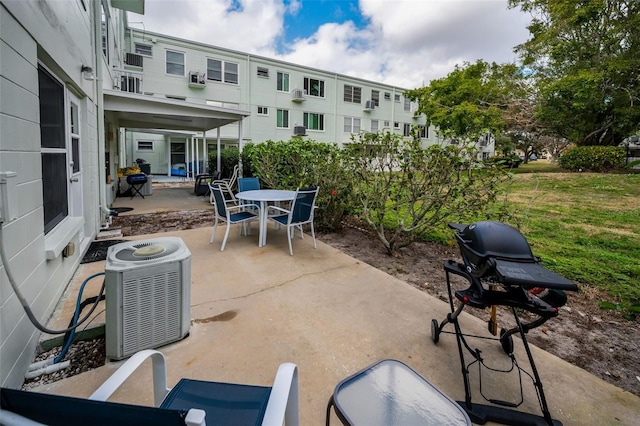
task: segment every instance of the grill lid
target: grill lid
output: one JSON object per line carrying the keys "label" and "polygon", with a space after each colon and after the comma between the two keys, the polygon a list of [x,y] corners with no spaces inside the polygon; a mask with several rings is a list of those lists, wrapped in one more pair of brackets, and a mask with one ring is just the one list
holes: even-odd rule
{"label": "grill lid", "polygon": [[456,237],[462,252],[469,260],[477,266],[485,262],[490,257],[507,260],[525,262],[535,262],[536,260],[525,237],[515,228],[503,223],[490,221],[482,221],[467,225],[464,229],[456,231]]}

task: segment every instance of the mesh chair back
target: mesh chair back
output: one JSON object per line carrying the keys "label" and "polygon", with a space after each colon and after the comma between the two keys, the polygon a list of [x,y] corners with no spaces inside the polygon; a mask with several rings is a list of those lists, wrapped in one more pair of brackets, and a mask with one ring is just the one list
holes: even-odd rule
{"label": "mesh chair back", "polygon": [[211,185],[212,195],[213,193],[215,203],[215,207],[219,217],[226,217],[227,214],[225,198],[219,185]]}
{"label": "mesh chair back", "polygon": [[180,409],[170,409],[141,406],[110,402],[97,401],[85,399],[2,388],[0,392],[0,406],[3,410],[7,410],[41,423],[52,426],[61,426],[89,424],[99,426],[123,425],[152,426],[162,425],[171,426],[184,426],[185,422],[186,410]]}
{"label": "mesh chair back", "polygon": [[319,187],[299,189],[297,189],[294,203],[292,207],[290,223],[301,223],[310,221],[312,217],[314,208],[315,201]]}
{"label": "mesh chair back", "polygon": [[247,191],[252,190],[259,190],[260,188],[260,183],[258,178],[254,177],[248,177],[246,178],[238,178],[238,188],[239,192]]}

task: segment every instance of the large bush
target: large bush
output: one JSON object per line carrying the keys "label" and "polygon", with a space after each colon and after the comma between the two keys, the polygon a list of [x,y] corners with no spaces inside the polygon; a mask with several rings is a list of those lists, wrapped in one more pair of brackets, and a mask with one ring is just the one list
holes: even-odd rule
{"label": "large bush", "polygon": [[487,165],[476,159],[477,153],[472,146],[433,145],[423,150],[416,136],[411,140],[405,140],[399,135],[387,132],[383,133],[358,135],[345,149],[348,167],[353,177],[356,198],[362,217],[374,231],[390,255],[395,255],[399,249],[409,245],[417,238],[449,221],[463,223],[474,217],[487,214],[497,201],[498,190],[497,185],[507,173],[502,167]]}
{"label": "large bush", "polygon": [[559,163],[562,168],[574,171],[606,172],[615,169],[624,168],[625,164],[625,151],[623,147],[603,146],[579,146],[571,149],[564,154],[559,159]]}
{"label": "large bush", "polygon": [[353,197],[351,191],[353,178],[345,170],[342,164],[342,151],[334,144],[322,143],[294,136],[290,141],[275,141],[269,140],[259,144],[252,145],[243,151],[243,161],[250,165],[253,175],[259,178],[263,187],[295,190],[300,187],[320,186],[314,222],[319,229],[335,230],[339,228],[344,215],[348,214]]}

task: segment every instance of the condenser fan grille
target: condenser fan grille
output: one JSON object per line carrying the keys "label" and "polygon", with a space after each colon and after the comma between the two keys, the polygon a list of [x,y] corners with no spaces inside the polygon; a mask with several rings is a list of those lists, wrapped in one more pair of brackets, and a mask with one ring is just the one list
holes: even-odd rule
{"label": "condenser fan grille", "polygon": [[180,249],[180,245],[170,241],[157,240],[159,241],[149,241],[128,246],[122,248],[115,254],[115,258],[121,261],[144,261],[160,259],[174,253]]}

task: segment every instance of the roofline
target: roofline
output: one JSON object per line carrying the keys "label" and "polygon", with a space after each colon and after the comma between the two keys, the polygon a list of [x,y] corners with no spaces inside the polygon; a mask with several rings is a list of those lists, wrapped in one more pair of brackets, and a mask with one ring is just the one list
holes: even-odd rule
{"label": "roofline", "polygon": [[236,50],[196,41],[181,38],[164,34],[133,28],[128,26],[126,30],[142,34],[143,39],[147,36],[154,36],[177,41],[190,45],[200,46],[201,47],[225,51],[235,55],[247,57],[249,59],[253,58],[273,62],[281,63],[287,65],[332,75],[337,77],[341,77],[360,81],[374,84],[397,90],[403,92],[410,89],[365,79],[348,75],[320,69],[281,60],[253,54]]}

